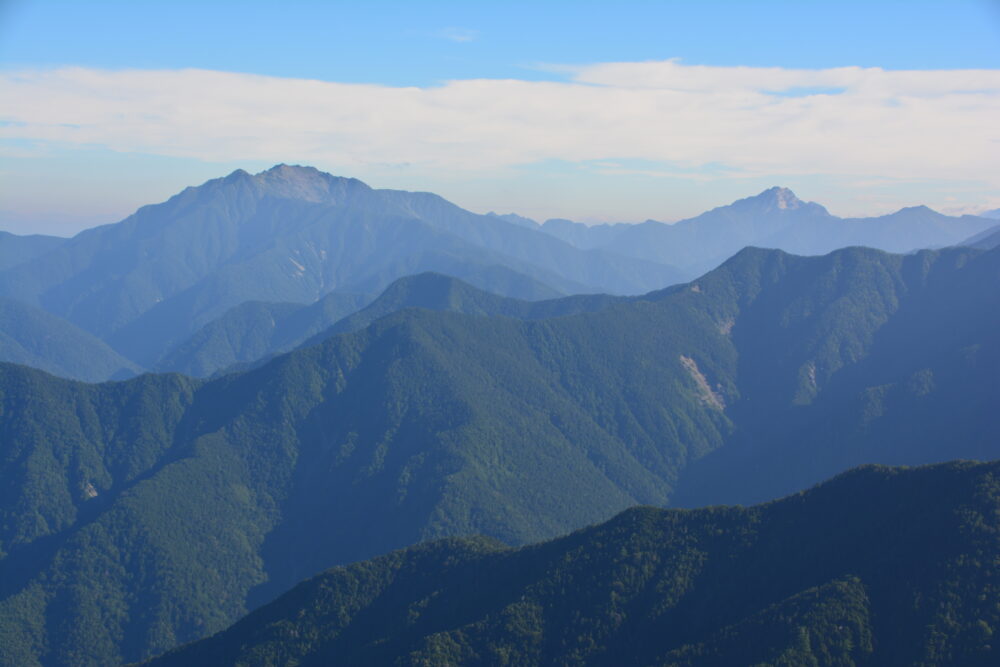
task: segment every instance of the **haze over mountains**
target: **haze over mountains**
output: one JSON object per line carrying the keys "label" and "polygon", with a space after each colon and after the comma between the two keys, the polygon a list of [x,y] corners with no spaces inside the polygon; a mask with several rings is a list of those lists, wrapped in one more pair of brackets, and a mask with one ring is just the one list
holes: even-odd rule
{"label": "haze over mountains", "polygon": [[651,262],[638,262],[599,251],[585,252],[547,236],[490,217],[471,214],[434,195],[372,189],[357,180],[330,176],[314,169],[280,166],[254,176],[241,171],[185,191],[162,204],[144,207],[123,222],[86,231],[51,250],[0,275],[0,295],[46,309],[102,339],[130,360],[147,367],[207,323],[245,301],[310,303],[330,292],[377,293],[395,278],[426,270],[437,270],[503,294],[529,298],[573,292],[643,292],[677,281],[677,271]]}
{"label": "haze over mountains", "polygon": [[65,330],[85,332],[111,348],[99,354],[109,360],[81,369],[60,359],[83,356],[89,343],[53,336],[72,348],[32,357],[24,329],[1,324],[0,360],[31,362],[53,373],[85,380],[120,378],[139,369],[174,370],[208,376],[234,363],[244,363],[285,351],[348,314],[348,309],[316,307],[309,325],[277,324],[277,320],[322,298],[357,308],[397,279],[425,271],[442,272],[499,295],[534,300],[581,293],[639,294],[697,277],[748,244],[818,255],[847,245],[864,245],[896,252],[955,244],[996,224],[985,218],[950,218],[920,206],[879,218],[844,220],[830,215],[818,204],[801,202],[787,189],[775,188],[673,225],[653,222],[589,227],[566,221],[550,221],[540,226],[522,217],[472,214],[432,194],[373,189],[354,179],[335,177],[307,167],[277,166],[256,176],[240,171],[186,190],[162,204],[146,206],[122,222],[88,230],[72,238],[0,236],[0,296],[68,321]]}
{"label": "haze over mountains", "polygon": [[[632,505],[748,503],[788,494],[860,463],[918,464],[957,458],[997,459],[1000,291],[1000,252],[958,248],[900,256],[854,247],[811,259],[772,250],[746,249],[699,280],[634,298],[545,306],[551,315],[456,284],[437,293],[467,295],[453,302],[480,314],[406,309],[272,360],[259,368],[203,382],[176,375],[147,375],[123,383],[84,385],[11,364],[0,367],[2,476],[9,481],[0,504],[5,577],[0,609],[5,664],[87,665],[136,660],[214,632],[303,579],[333,565],[363,559],[428,538],[479,533],[516,545],[551,537],[610,516]],[[431,286],[454,280],[431,276]]]}
{"label": "haze over mountains", "polygon": [[997,225],[975,235],[963,241],[960,245],[970,247],[985,249],[991,249],[1000,246],[1000,225]]}
{"label": "haze over mountains", "polygon": [[801,201],[787,188],[774,187],[759,194],[670,225],[653,221],[643,223],[589,226],[560,220],[548,220],[541,229],[581,248],[600,248],[627,255],[676,266],[692,277],[713,268],[745,246],[776,248],[802,255],[824,254],[838,248],[857,245],[881,249],[892,252],[908,252],[915,249],[939,247],[958,243],[972,230],[982,230],[992,224],[976,216],[949,217],[922,206],[905,208],[893,214],[871,218],[845,219],[834,216],[818,203]]}
{"label": "haze over mountains", "polygon": [[[779,187],[677,224],[594,225],[467,212],[432,194],[378,190],[308,168],[281,165],[254,176],[240,170],[71,239],[0,235],[0,360],[0,421],[0,665],[70,667],[141,661],[224,630],[223,634],[164,657],[161,664],[328,664],[334,655],[345,664],[610,664],[624,655],[637,664],[992,664],[997,594],[996,464],[951,464],[908,472],[867,467],[801,495],[796,493],[861,464],[913,465],[1000,457],[1000,252],[995,219],[944,216],[919,206],[878,218],[845,221]],[[768,506],[681,511],[627,508],[760,503],[793,494]]]}
{"label": "haze over mountains", "polygon": [[28,261],[62,244],[66,240],[60,237],[41,235],[32,235],[20,236],[4,231],[0,231],[0,271]]}

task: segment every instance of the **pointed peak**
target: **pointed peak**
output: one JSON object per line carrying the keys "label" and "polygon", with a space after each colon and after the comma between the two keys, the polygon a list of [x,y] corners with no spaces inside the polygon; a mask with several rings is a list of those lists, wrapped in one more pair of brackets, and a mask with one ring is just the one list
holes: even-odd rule
{"label": "pointed peak", "polygon": [[250,177],[249,173],[243,169],[236,169],[227,176],[223,178],[223,181],[229,182],[245,178]]}
{"label": "pointed peak", "polygon": [[790,189],[778,186],[774,186],[762,192],[752,199],[768,203],[779,209],[798,209],[807,204],[799,199]]}
{"label": "pointed peak", "polygon": [[807,202],[800,199],[789,188],[774,186],[754,196],[738,200],[727,206],[723,206],[712,210],[730,214],[734,213],[742,215],[764,215],[772,213],[799,211],[806,213],[822,215],[829,215],[825,208],[814,202]]}

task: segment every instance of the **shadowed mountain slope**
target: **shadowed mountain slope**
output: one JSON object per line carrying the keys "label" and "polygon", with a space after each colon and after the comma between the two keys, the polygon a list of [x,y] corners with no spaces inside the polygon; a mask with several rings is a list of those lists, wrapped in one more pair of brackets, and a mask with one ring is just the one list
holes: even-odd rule
{"label": "shadowed mountain slope", "polygon": [[608,522],[544,544],[512,550],[482,539],[436,541],[328,572],[305,582],[222,633],[147,663],[156,666],[245,664],[260,665],[647,665],[991,665],[998,656],[991,636],[1000,619],[996,601],[1000,585],[994,563],[1000,554],[1000,464],[953,463],[918,469],[871,467],[854,470],[807,492],[752,508],[722,507],[688,511],[633,508]]}
{"label": "shadowed mountain slope", "polygon": [[334,334],[356,331],[383,317],[407,308],[419,308],[436,311],[447,311],[484,316],[500,316],[526,320],[534,320],[586,312],[595,312],[616,303],[628,302],[629,298],[602,294],[580,295],[537,301],[528,301],[504,297],[481,290],[452,277],[434,273],[426,273],[397,280],[369,305],[346,317],[304,343],[304,345],[313,345]]}
{"label": "shadowed mountain slope", "polygon": [[986,230],[969,238],[957,245],[965,246],[988,250],[1000,246],[1000,224]]}
{"label": "shadowed mountain slope", "polygon": [[0,364],[0,473],[7,482],[0,506],[4,577],[0,599],[0,654],[3,664],[94,665],[136,660],[219,630],[304,578],[337,564],[360,560],[426,539],[480,533],[514,545],[547,538],[604,519],[634,504],[747,502],[781,496],[863,462],[914,464],[960,458],[997,458],[1000,363],[1000,253],[961,248],[899,256],[853,247],[819,258],[749,248],[697,281],[606,305],[599,310],[533,320],[407,309],[376,320],[367,327],[282,356],[254,370],[204,382],[167,374],[96,386],[66,381],[27,368]]}
{"label": "shadowed mountain slope", "polygon": [[141,370],[138,366],[121,356],[100,340],[63,319],[37,308],[9,299],[0,298],[0,360],[35,367],[57,375],[95,382],[103,381],[110,378],[123,379],[137,374]]}
{"label": "shadowed mountain slope", "polygon": [[379,297],[366,306],[370,298],[334,292],[308,306],[249,302],[235,308],[201,329],[157,364],[158,370],[180,372],[204,378],[225,369],[257,367],[277,354],[296,347],[314,345],[335,334],[359,330],[380,318],[407,308],[419,308],[487,316],[497,315],[522,319],[539,319],[582,312],[593,312],[613,303],[622,302],[629,298],[604,295],[581,295],[536,301],[529,301],[500,296],[477,288],[456,278],[432,272],[397,279]]}
{"label": "shadowed mountain slope", "polygon": [[197,377],[207,377],[222,369],[236,364],[253,362],[299,346],[308,338],[326,329],[371,301],[369,296],[331,292],[314,303],[307,305],[288,303],[246,302],[229,310],[220,317],[207,324],[157,362],[156,369],[162,372],[173,371]]}

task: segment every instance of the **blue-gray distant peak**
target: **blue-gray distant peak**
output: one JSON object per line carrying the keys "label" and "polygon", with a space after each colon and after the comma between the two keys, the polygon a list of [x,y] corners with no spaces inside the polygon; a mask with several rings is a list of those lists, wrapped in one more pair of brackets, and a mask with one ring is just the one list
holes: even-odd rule
{"label": "blue-gray distant peak", "polygon": [[[718,239],[725,247],[725,252],[721,252],[715,259],[720,261],[743,245],[760,243],[790,223],[797,224],[807,220],[826,220],[833,217],[821,204],[801,200],[788,188],[772,187],[754,196],[740,199],[728,205],[717,207],[698,216],[675,223],[674,227],[678,229],[689,227],[699,228],[704,232],[706,223],[714,234],[724,234]],[[737,228],[743,236],[752,232],[752,237],[735,239],[731,235]],[[733,242],[738,242],[739,246],[733,247]],[[704,243],[707,239],[701,239],[698,243]],[[723,227],[728,231],[720,232]]]}
{"label": "blue-gray distant peak", "polygon": [[952,218],[932,209],[925,205],[917,205],[919,206],[904,207],[893,213],[877,218],[861,218],[865,220],[880,219],[904,222],[910,225],[922,223],[945,224],[952,220],[957,220],[957,218]]}
{"label": "blue-gray distant peak", "polygon": [[371,192],[371,188],[360,180],[337,176],[306,166],[279,164],[271,168],[253,175],[240,168],[222,178],[210,180],[200,186],[187,188],[175,198],[177,204],[189,204],[193,198],[200,200],[206,196],[213,196],[217,193],[245,193],[256,199],[270,197],[331,204],[341,203],[352,195]]}
{"label": "blue-gray distant peak", "polygon": [[755,196],[738,200],[731,205],[734,208],[755,210],[755,212],[792,211],[804,209],[826,210],[822,206],[813,202],[806,202],[800,199],[788,188],[775,186],[766,190]]}
{"label": "blue-gray distant peak", "polygon": [[784,209],[794,209],[802,207],[806,204],[801,200],[789,189],[775,186],[761,194],[773,201],[777,208]]}
{"label": "blue-gray distant peak", "polygon": [[345,194],[360,190],[372,190],[369,186],[356,179],[335,176],[312,167],[280,164],[251,177],[262,193],[267,195],[316,202],[329,202],[338,200]]}
{"label": "blue-gray distant peak", "polygon": [[344,198],[345,194],[362,190],[371,191],[370,187],[357,179],[337,177],[320,171],[314,168],[281,164],[253,175],[242,169],[237,169],[226,176],[209,180],[197,186],[188,187],[162,204],[152,204],[152,209],[165,205],[174,212],[192,205],[199,206],[218,196],[228,199],[235,197],[245,200],[259,200],[265,197],[296,199],[320,203],[336,203]]}
{"label": "blue-gray distant peak", "polygon": [[214,182],[218,180],[225,182],[234,182],[239,180],[252,178],[251,174],[242,168],[238,168],[226,176],[219,179],[213,179],[208,182]]}

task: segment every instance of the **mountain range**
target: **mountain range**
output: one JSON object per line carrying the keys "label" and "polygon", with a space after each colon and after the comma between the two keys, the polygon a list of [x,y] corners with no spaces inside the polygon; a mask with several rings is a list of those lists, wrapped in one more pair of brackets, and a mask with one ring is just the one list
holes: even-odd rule
{"label": "mountain range", "polygon": [[[997,459],[1000,352],[1000,250],[953,248],[900,255],[853,247],[815,258],[749,247],[697,280],[634,297],[575,297],[538,304],[513,301],[434,274],[403,281],[329,335],[247,370],[203,381],[176,374],[145,375],[123,382],[87,385],[16,365],[0,365],[0,514],[3,580],[0,592],[0,663],[14,665],[97,665],[136,661],[221,630],[243,615],[325,569],[435,538],[479,533],[513,546],[549,539],[640,504],[687,506],[760,502],[795,492],[860,463],[917,464],[960,458]],[[857,601],[860,589],[845,579],[826,578],[787,589],[776,605],[815,585]],[[747,608],[731,622],[745,630],[769,618],[767,608]],[[708,633],[678,636],[685,646],[709,641]]]}
{"label": "mountain range", "polygon": [[580,248],[600,249],[678,267],[690,278],[711,269],[747,245],[774,248],[801,255],[817,255],[848,246],[865,246],[898,253],[957,244],[969,236],[995,224],[984,217],[970,216],[950,217],[923,206],[908,207],[889,215],[865,218],[842,218],[832,215],[820,204],[800,200],[788,188],[774,187],[759,194],[672,224],[650,221],[641,224],[585,225],[564,220],[549,220],[539,228]]}
{"label": "mountain range", "polygon": [[441,274],[427,272],[398,279],[373,301],[368,297],[332,292],[315,303],[307,306],[250,302],[237,307],[205,326],[183,345],[172,352],[161,364],[162,370],[171,370],[201,377],[259,365],[283,351],[318,343],[334,334],[359,330],[383,316],[409,308],[458,312],[483,316],[500,315],[526,320],[599,310],[608,304],[629,299],[601,294],[532,301],[503,297],[474,287],[460,280]]}
{"label": "mountain range", "polygon": [[427,270],[444,272],[505,295],[536,298],[575,292],[638,293],[677,281],[677,271],[652,262],[638,262],[601,251],[581,251],[552,237],[491,217],[472,214],[432,194],[373,189],[354,179],[334,177],[311,168],[280,166],[253,176],[243,171],[186,190],[162,204],[144,207],[122,222],[88,230],[0,274],[0,295],[42,308],[97,336],[131,361],[147,368],[207,323],[246,301],[310,303],[332,291],[362,294],[378,292],[396,278]]}
{"label": "mountain range", "polygon": [[766,505],[688,510],[631,509],[607,522],[550,542],[514,550],[487,539],[454,539],[428,543],[327,572],[308,580],[219,634],[147,663],[155,667],[199,665],[590,665],[700,666],[705,665],[993,665],[998,653],[993,634],[1000,620],[997,560],[1000,554],[1000,464],[960,463],[911,470],[865,466],[810,490]]}
{"label": "mountain range", "polygon": [[[187,189],[163,203],[144,207],[121,222],[87,230],[70,239],[0,233],[0,298],[53,316],[35,315],[32,329],[0,323],[0,359],[31,364],[60,375],[88,381],[119,378],[145,370],[176,371],[207,377],[235,364],[251,363],[291,349],[358,308],[399,278],[428,271],[446,274],[498,295],[536,301],[585,292],[632,296],[689,280],[712,268],[748,244],[806,254],[822,254],[843,246],[862,245],[897,252],[956,244],[996,224],[985,217],[947,217],[920,206],[877,218],[850,220],[833,217],[819,204],[803,202],[787,189],[775,188],[673,225],[653,223],[587,226],[567,221],[534,222],[516,215],[476,215],[432,194],[373,189],[356,179],[337,177],[310,168],[281,165],[255,175],[241,171]],[[96,355],[104,360],[82,366],[63,361]],[[31,338],[51,341],[40,350]],[[107,348],[95,353],[94,338]]]}

